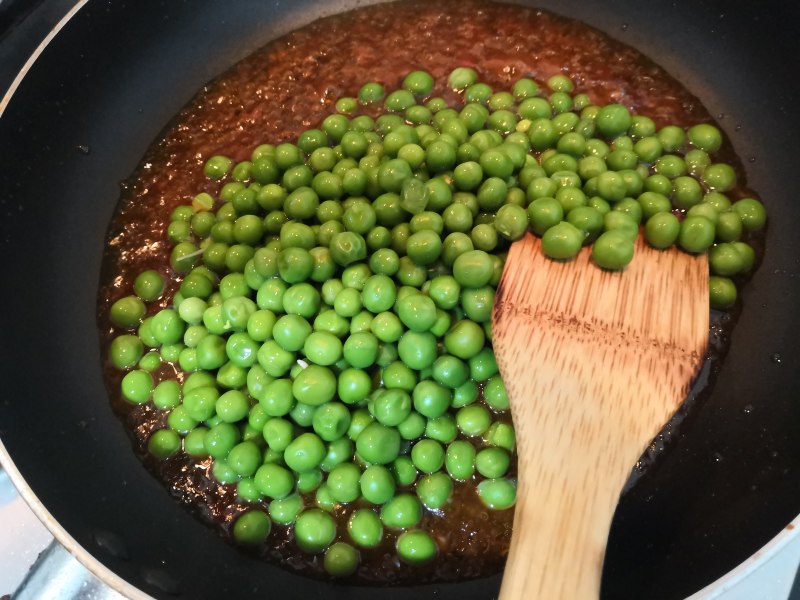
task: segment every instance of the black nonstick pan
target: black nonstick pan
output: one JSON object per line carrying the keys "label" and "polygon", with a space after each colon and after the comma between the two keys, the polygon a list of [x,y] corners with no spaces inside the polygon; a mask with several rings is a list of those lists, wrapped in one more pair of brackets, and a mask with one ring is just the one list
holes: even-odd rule
{"label": "black nonstick pan", "polygon": [[[135,2],[90,0],[80,4],[0,103],[0,248],[2,258],[0,441],[30,490],[52,516],[60,540],[79,545],[111,571],[145,593],[158,597],[315,598],[492,598],[498,591],[500,576],[454,584],[382,589],[333,585],[305,579],[242,554],[186,513],[136,459],[123,427],[112,412],[103,383],[96,320],[96,297],[106,229],[120,194],[119,186],[134,170],[148,146],[202,85],[272,38],[320,17],[367,3],[348,1],[237,0],[230,2],[141,0]],[[681,81],[715,115],[744,164],[749,186],[758,191],[771,215],[763,264],[744,292],[742,313],[712,394],[695,404],[653,469],[637,479],[622,498],[613,525],[604,573],[603,598],[682,598],[707,585],[752,555],[800,514],[800,252],[797,153],[800,136],[800,46],[797,33],[800,11],[795,3],[540,0],[531,3],[583,21],[640,50]]]}

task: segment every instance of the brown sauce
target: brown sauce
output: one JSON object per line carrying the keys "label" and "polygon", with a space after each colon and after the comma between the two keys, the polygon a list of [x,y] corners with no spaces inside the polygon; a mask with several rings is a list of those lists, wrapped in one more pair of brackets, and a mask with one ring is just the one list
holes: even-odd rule
{"label": "brown sauce", "polygon": [[[105,351],[116,333],[108,319],[108,308],[115,299],[131,293],[133,279],[142,270],[155,267],[170,281],[161,304],[165,305],[180,280],[169,268],[170,243],[165,236],[171,210],[204,190],[216,196],[220,186],[204,178],[201,167],[208,157],[220,153],[244,161],[258,144],[295,140],[298,134],[332,113],[336,98],[356,95],[363,82],[380,81],[389,89],[397,88],[407,72],[424,68],[438,81],[434,93],[456,104],[460,99],[443,88],[448,74],[456,66],[472,66],[495,90],[508,90],[517,78],[532,77],[542,85],[550,76],[563,72],[574,81],[577,93],[587,93],[595,104],[620,102],[653,119],[657,125],[708,122],[712,120],[700,103],[674,79],[639,53],[582,24],[540,11],[508,5],[462,0],[458,2],[406,2],[370,7],[318,21],[267,45],[203,88],[171,123],[146,154],[135,174],[125,184],[117,213],[110,225],[99,300],[99,322]],[[354,580],[366,583],[396,583],[466,579],[500,571],[507,554],[514,510],[491,511],[482,506],[475,493],[475,481],[456,485],[452,501],[441,515],[426,510],[421,527],[433,533],[440,546],[439,558],[426,567],[401,566],[393,550],[396,535],[387,530],[382,547],[362,554],[362,562]],[[181,453],[163,462],[150,458],[145,446],[152,431],[164,425],[166,415],[151,405],[133,406],[121,399],[118,389],[122,373],[108,364],[104,370],[114,408],[129,430],[139,456],[178,500],[227,538],[234,518],[250,506],[236,498],[235,485],[222,485],[210,476],[210,460],[197,461]],[[322,575],[321,556],[308,556],[294,546],[289,528],[274,525],[266,546],[258,551],[264,558],[306,575]],[[725,351],[735,315],[715,315],[707,364],[691,397],[706,387]],[[639,473],[663,450],[680,419],[680,414],[656,441],[640,463]],[[336,507],[340,539],[347,539],[342,524],[357,505]],[[183,378],[178,367],[165,364],[154,378]],[[728,147],[720,157],[743,171]],[[746,194],[740,179],[740,188],[730,194],[733,200]]]}

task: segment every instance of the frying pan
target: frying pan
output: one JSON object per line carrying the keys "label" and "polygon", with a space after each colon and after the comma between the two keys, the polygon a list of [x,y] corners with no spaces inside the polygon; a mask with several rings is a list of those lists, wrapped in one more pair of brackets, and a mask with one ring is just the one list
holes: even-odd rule
{"label": "frying pan", "polygon": [[[132,173],[149,144],[203,84],[272,38],[319,17],[369,2],[295,0],[181,1],[139,0],[135,3],[89,0],[74,12],[3,101],[0,122],[0,255],[3,259],[0,437],[21,478],[18,482],[41,515],[48,510],[59,539],[75,538],[84,560],[100,571],[100,564],[145,593],[158,597],[370,598],[491,598],[499,587],[499,576],[453,584],[381,589],[335,585],[305,579],[253,559],[228,546],[181,508],[135,458],[123,427],[111,411],[102,380],[96,325],[96,293],[106,228],[119,196],[118,184]],[[743,293],[743,310],[712,394],[695,403],[655,466],[630,485],[617,510],[605,564],[603,598],[684,598],[739,564],[783,529],[800,511],[800,318],[796,309],[800,286],[800,207],[796,195],[800,52],[796,32],[800,11],[796,3],[752,3],[710,0],[642,3],[636,0],[535,0],[536,5],[584,21],[639,49],[684,83],[716,116],[744,163],[749,185],[760,193],[771,215],[764,263]]]}

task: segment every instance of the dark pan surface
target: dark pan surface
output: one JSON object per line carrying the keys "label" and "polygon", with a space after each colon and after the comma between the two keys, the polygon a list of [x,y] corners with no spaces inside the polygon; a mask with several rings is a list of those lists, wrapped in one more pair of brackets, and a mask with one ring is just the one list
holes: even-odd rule
{"label": "dark pan surface", "polygon": [[[323,12],[312,2],[240,0],[234,3],[142,0],[132,3],[91,0],[52,42],[15,93],[0,121],[0,249],[5,260],[3,269],[0,437],[34,492],[77,541],[117,573],[153,596],[261,598],[280,589],[282,597],[372,597],[376,591],[315,583],[254,561],[224,544],[179,507],[135,459],[122,426],[111,413],[102,382],[95,319],[95,299],[105,230],[119,195],[118,184],[131,173],[148,145],[203,84],[271,38],[314,19]],[[614,523],[607,559],[604,598],[680,598],[711,582],[754,552],[800,513],[800,321],[796,308],[800,294],[800,205],[795,198],[798,88],[800,53],[795,33],[800,11],[793,3],[752,6],[743,2],[550,1],[536,4],[582,20],[641,50],[682,81],[718,118],[744,162],[750,186],[759,191],[771,214],[765,262],[744,294],[744,310],[713,394],[684,421],[677,444],[624,496]],[[499,577],[449,586],[382,590],[385,599],[436,595],[441,598],[489,598],[498,587]],[[352,5],[338,1],[323,4],[326,15]]]}

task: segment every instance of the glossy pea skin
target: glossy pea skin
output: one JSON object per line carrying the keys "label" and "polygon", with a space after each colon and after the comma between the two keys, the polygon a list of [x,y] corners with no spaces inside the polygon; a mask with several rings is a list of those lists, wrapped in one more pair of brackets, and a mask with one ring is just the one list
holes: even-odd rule
{"label": "glossy pea skin", "polygon": [[563,221],[546,230],[542,237],[542,249],[545,255],[551,258],[559,260],[567,260],[575,257],[582,246],[584,237],[581,231],[573,225],[567,222]]}
{"label": "glossy pea skin", "polygon": [[736,287],[732,280],[726,277],[716,276],[711,276],[709,279],[709,296],[711,308],[722,310],[729,308],[735,304],[737,297],[737,292]]}
{"label": "glossy pea skin", "polygon": [[416,485],[416,493],[423,505],[430,510],[441,510],[448,503],[453,491],[453,481],[447,474],[439,472],[430,474],[420,478]]}
{"label": "glossy pea skin", "polygon": [[328,574],[334,577],[346,577],[353,574],[357,570],[359,563],[359,554],[353,547],[346,543],[342,542],[337,542],[330,546],[325,553],[323,561],[323,567]]}
{"label": "glossy pea skin", "polygon": [[380,543],[383,537],[383,525],[377,514],[372,509],[360,509],[353,512],[347,524],[347,530],[351,540],[360,547],[365,548],[374,548]]}
{"label": "glossy pea skin", "polygon": [[416,496],[409,494],[399,494],[385,504],[383,506],[380,512],[381,520],[386,527],[397,529],[406,529],[418,525],[422,517],[422,511],[420,502]]}
{"label": "glossy pea skin", "polygon": [[309,509],[299,515],[294,528],[295,540],[299,547],[306,552],[314,554],[322,552],[332,543],[335,538],[336,532],[336,526],[333,518],[325,511],[318,509]]}
{"label": "glossy pea skin", "polygon": [[267,514],[259,510],[250,510],[239,516],[234,523],[233,530],[233,534],[234,538],[238,543],[246,545],[257,545],[263,543],[267,538],[271,530],[271,522]]}
{"label": "glossy pea skin", "polygon": [[399,455],[401,439],[399,434],[395,428],[391,428],[376,422],[372,422],[356,437],[356,449],[360,457],[368,463],[382,465],[392,462]]}
{"label": "glossy pea skin", "polygon": [[449,444],[446,452],[445,461],[445,466],[447,471],[454,480],[465,481],[473,476],[475,469],[476,449],[470,442],[463,440],[456,440]]}
{"label": "glossy pea skin", "polygon": [[438,552],[438,547],[434,539],[428,532],[421,530],[409,530],[400,535],[397,539],[396,546],[396,550],[398,555],[402,561],[410,565],[422,565],[430,562],[435,559]]}
{"label": "glossy pea skin", "polygon": [[714,224],[704,217],[686,217],[681,224],[678,239],[678,243],[685,251],[693,253],[698,253],[706,251],[713,243],[715,235]]}
{"label": "glossy pea skin", "polygon": [[592,257],[596,264],[605,269],[612,270],[618,270],[622,269],[630,263],[633,258],[634,252],[634,245],[632,240],[626,235],[618,231],[607,231],[601,234],[592,246]]}
{"label": "glossy pea skin", "polygon": [[484,505],[493,510],[504,510],[510,508],[514,505],[516,498],[516,487],[515,483],[507,479],[501,478],[496,479],[487,479],[479,483],[477,487],[477,493]]}
{"label": "glossy pea skin", "polygon": [[659,212],[648,219],[645,225],[645,238],[650,245],[656,248],[663,249],[672,246],[677,240],[680,230],[680,223],[676,216],[669,212]]}
{"label": "glossy pea skin", "polygon": [[365,469],[360,478],[359,483],[361,493],[365,500],[376,505],[382,505],[389,501],[395,494],[395,481],[389,469],[382,465],[371,465]]}

